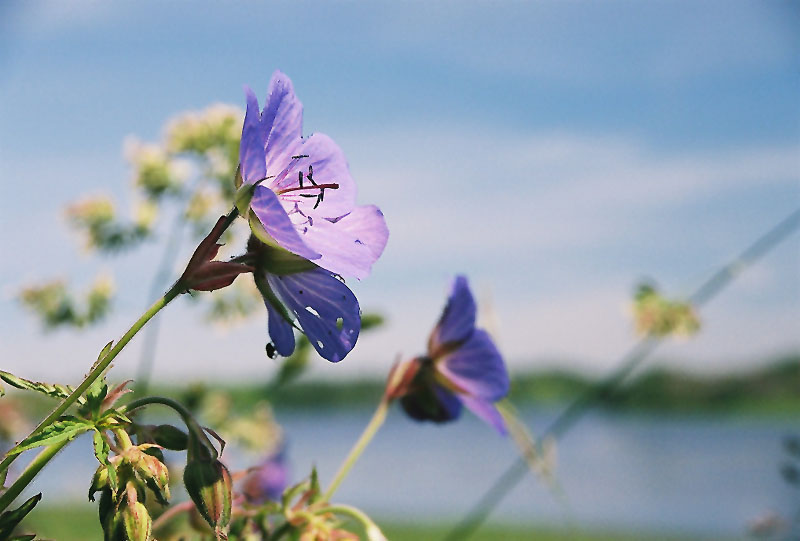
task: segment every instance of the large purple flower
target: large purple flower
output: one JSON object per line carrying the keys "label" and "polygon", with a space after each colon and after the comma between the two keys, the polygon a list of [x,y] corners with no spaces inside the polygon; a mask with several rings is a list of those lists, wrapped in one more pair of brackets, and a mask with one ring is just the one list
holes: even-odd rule
{"label": "large purple flower", "polygon": [[488,334],[483,330],[475,328],[476,304],[465,277],[457,276],[445,309],[429,338],[427,355],[413,360],[405,368],[407,381],[396,392],[406,413],[414,419],[423,421],[444,422],[456,419],[464,406],[494,427],[503,435],[506,431],[505,423],[494,403],[505,397],[509,389],[509,380],[503,359]]}
{"label": "large purple flower", "polygon": [[367,276],[372,265],[382,253],[388,238],[388,230],[382,212],[374,205],[356,206],[356,187],[341,149],[327,135],[315,134],[302,138],[302,105],[295,95],[291,81],[277,70],[271,78],[268,96],[263,111],[259,111],[258,100],[250,89],[246,87],[247,107],[240,147],[241,172],[243,184],[255,185],[250,207],[268,237],[256,227],[255,232],[262,241],[271,242],[334,273],[361,279]]}
{"label": "large purple flower", "polygon": [[270,343],[267,352],[288,356],[295,350],[294,327],[302,330],[321,357],[333,362],[342,360],[354,347],[360,330],[360,310],[356,299],[338,275],[362,278],[366,276],[386,245],[388,232],[383,215],[376,206],[355,206],[356,189],[341,149],[329,138],[321,133],[302,138],[302,106],[294,93],[291,81],[282,73],[274,72],[265,106],[260,112],[257,99],[250,89],[246,89],[247,107],[240,148],[240,167],[242,183],[252,189],[250,220],[254,235],[247,248],[256,256],[254,277],[268,309]]}

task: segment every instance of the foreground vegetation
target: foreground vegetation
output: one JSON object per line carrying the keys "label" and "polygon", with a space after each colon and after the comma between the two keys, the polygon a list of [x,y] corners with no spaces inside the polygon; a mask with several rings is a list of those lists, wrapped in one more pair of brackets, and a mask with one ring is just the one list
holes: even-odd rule
{"label": "foreground vegetation", "polygon": [[[65,506],[49,506],[38,509],[32,514],[27,523],[33,529],[40,533],[41,539],[53,539],[59,541],[102,541],[102,533],[97,522],[95,506],[90,504],[76,504]],[[632,532],[628,533],[608,531],[595,532],[491,524],[485,526],[471,538],[475,541],[501,540],[506,541],[680,541],[690,538],[685,538],[642,532]],[[422,541],[442,539],[449,529],[447,524],[412,523],[399,523],[378,520],[388,539],[392,541]],[[691,539],[698,540],[694,535]]]}

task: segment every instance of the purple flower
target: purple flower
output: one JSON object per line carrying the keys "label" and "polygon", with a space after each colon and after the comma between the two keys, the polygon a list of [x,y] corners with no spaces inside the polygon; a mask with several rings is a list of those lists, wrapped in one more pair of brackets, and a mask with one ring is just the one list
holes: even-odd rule
{"label": "purple flower", "polygon": [[[295,348],[294,329],[296,325],[305,333],[312,345],[321,356],[330,362],[340,362],[355,346],[360,330],[360,309],[357,299],[343,281],[328,271],[300,258],[276,263],[272,258],[276,253],[275,249],[250,239],[249,250],[260,255],[258,261],[254,266],[258,269],[254,274],[256,284],[263,297],[268,313],[268,329],[272,342],[267,347],[268,354],[292,355]],[[280,267],[282,263],[288,267],[296,266],[305,269],[294,273],[274,272],[265,269]]]}
{"label": "purple flower", "polygon": [[272,454],[260,464],[251,470],[243,481],[242,492],[248,502],[255,505],[260,505],[270,501],[279,501],[289,481],[289,474],[284,447],[277,452]]}
{"label": "purple flower", "polygon": [[254,235],[247,247],[256,257],[254,276],[268,311],[268,328],[272,342],[266,347],[269,354],[291,355],[295,348],[294,327],[302,330],[320,355],[331,362],[341,361],[354,348],[360,329],[360,310],[357,300],[338,275],[353,276],[360,279],[368,275],[372,265],[382,253],[388,239],[388,230],[382,213],[376,206],[355,206],[356,189],[341,149],[329,138],[321,133],[302,138],[302,106],[294,93],[291,81],[282,73],[274,72],[265,106],[260,112],[257,99],[250,89],[246,88],[247,106],[240,148],[240,168],[243,184],[252,187],[250,220]]}
{"label": "purple flower", "polygon": [[459,275],[455,280],[445,309],[429,338],[427,355],[408,362],[398,387],[389,391],[392,397],[399,398],[403,408],[410,417],[421,421],[446,422],[456,419],[464,406],[494,427],[503,435],[506,431],[505,423],[494,403],[505,397],[509,389],[509,380],[503,359],[488,334],[483,330],[475,328],[476,304],[465,277]]}
{"label": "purple flower", "polygon": [[241,176],[244,184],[255,185],[250,207],[264,231],[254,230],[262,241],[273,243],[334,273],[361,279],[368,275],[372,265],[382,253],[388,239],[388,230],[382,212],[375,205],[355,206],[356,187],[341,149],[326,135],[316,134],[302,138],[302,105],[295,95],[291,81],[277,70],[272,77],[264,110],[260,112],[257,97],[246,87],[247,107],[240,147]]}

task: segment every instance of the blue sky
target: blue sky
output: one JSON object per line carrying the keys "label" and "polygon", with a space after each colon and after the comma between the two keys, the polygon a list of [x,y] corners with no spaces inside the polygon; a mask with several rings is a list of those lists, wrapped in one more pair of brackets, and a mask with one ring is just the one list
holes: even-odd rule
{"label": "blue sky", "polygon": [[[800,7],[788,2],[363,2],[201,3],[9,2],[0,4],[0,205],[5,255],[0,272],[0,343],[3,367],[32,376],[81,375],[104,342],[122,333],[144,304],[152,253],[101,262],[117,274],[118,310],[102,327],[79,335],[61,331],[44,335],[13,299],[20,285],[54,277],[70,278],[77,287],[88,283],[98,267],[64,226],[62,207],[87,192],[126,196],[128,178],[121,147],[127,135],[158,139],[163,122],[173,114],[221,102],[243,105],[242,84],[250,84],[262,99],[273,69],[288,73],[305,107],[305,130],[328,133],[345,149],[363,203],[376,203],[384,210],[392,233],[387,250],[367,280],[352,285],[364,308],[381,310],[390,320],[385,329],[364,337],[349,358],[338,366],[314,363],[317,376],[382,374],[398,353],[419,353],[442,305],[449,276],[467,272],[512,369],[558,364],[597,371],[606,370],[634,339],[626,304],[638,279],[649,276],[674,295],[685,294],[767,228],[800,205]],[[704,333],[688,342],[669,344],[662,356],[694,370],[730,370],[767,355],[800,349],[800,241],[796,234],[703,311]],[[178,378],[190,365],[198,374],[230,377],[268,372],[265,315],[234,329],[198,332],[201,315],[183,303],[165,311],[158,373]],[[117,362],[119,373],[132,372],[138,342]]]}

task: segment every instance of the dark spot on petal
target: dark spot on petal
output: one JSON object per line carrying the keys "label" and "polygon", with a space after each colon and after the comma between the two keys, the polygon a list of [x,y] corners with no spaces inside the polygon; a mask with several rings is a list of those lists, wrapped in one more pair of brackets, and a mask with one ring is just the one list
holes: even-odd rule
{"label": "dark spot on petal", "polygon": [[272,359],[276,359],[277,357],[277,352],[275,347],[273,343],[269,342],[266,345],[266,352],[268,356]]}
{"label": "dark spot on petal", "polygon": [[303,290],[299,290],[298,292],[299,294],[303,294]]}

